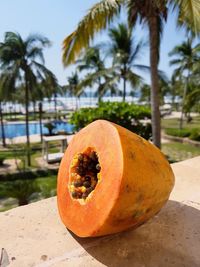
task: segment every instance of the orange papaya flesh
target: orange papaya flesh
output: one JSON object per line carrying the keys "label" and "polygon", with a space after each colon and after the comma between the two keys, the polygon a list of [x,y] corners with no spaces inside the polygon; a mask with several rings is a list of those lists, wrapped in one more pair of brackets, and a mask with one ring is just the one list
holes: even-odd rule
{"label": "orange papaya flesh", "polygon": [[139,136],[120,126],[104,120],[97,120],[84,128],[74,136],[67,149],[61,162],[58,175],[57,186],[57,199],[59,214],[65,226],[77,235],[81,237],[88,237],[106,235],[123,231],[131,227],[136,227],[142,224],[159,212],[162,207],[168,199],[174,184],[174,175],[168,162],[159,149],[149,142]]}

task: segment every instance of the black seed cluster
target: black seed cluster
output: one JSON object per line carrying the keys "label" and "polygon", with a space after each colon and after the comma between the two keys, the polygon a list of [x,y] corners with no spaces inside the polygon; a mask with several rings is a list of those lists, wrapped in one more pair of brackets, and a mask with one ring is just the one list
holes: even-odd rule
{"label": "black seed cluster", "polygon": [[80,153],[78,156],[78,162],[76,168],[75,166],[74,180],[72,184],[74,186],[74,190],[71,194],[73,198],[79,199],[84,198],[82,199],[86,199],[90,193],[94,190],[98,181],[97,174],[100,172],[101,168],[100,163],[99,165],[98,157],[95,151],[90,152],[92,153],[88,154]]}

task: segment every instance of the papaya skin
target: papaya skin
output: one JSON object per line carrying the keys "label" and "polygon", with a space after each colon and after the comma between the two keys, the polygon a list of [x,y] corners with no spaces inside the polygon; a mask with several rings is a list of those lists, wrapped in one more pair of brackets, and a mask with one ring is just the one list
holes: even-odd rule
{"label": "papaya skin", "polygon": [[[142,224],[159,212],[168,199],[174,185],[174,175],[168,162],[160,150],[152,144],[141,137],[120,126],[110,122],[102,120],[97,120],[86,127],[76,134],[70,143],[61,162],[58,175],[57,188],[57,199],[60,216],[65,226],[77,235],[81,237],[85,237],[100,236],[120,232],[132,227],[136,227]],[[95,189],[83,203],[71,198],[70,193],[68,189],[70,164],[76,154],[84,151],[90,146],[97,152],[101,166],[100,179]]]}

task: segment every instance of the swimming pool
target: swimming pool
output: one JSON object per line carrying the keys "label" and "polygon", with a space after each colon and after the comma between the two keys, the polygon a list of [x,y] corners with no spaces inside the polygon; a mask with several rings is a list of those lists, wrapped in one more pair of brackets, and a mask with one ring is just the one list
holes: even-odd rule
{"label": "swimming pool", "polygon": [[[26,134],[26,127],[25,123],[13,123],[11,124],[5,124],[4,127],[5,134],[6,138],[12,138],[20,136],[25,136]],[[54,133],[58,131],[62,131],[63,130],[69,133],[72,133],[74,128],[73,125],[70,124],[62,121],[55,121],[57,122],[53,122],[56,127],[55,128],[53,131]],[[40,128],[39,123],[29,123],[29,131],[30,135],[36,134],[40,134]],[[42,123],[42,128],[43,134],[48,134],[48,130]],[[2,133],[0,128],[0,138],[2,138]]]}

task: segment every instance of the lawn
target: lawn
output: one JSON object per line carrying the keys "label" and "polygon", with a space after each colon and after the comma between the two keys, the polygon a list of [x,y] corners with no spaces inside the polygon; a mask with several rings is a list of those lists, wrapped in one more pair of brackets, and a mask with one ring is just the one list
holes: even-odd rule
{"label": "lawn", "polygon": [[[177,129],[179,128],[179,124],[180,122],[178,118],[174,118],[172,119],[162,119],[162,123],[161,121],[162,127],[163,129],[168,128],[177,128]],[[183,124],[183,128],[189,129],[196,128],[200,128],[200,116],[196,116],[198,117],[193,117],[193,120],[189,123],[188,123],[184,120]]]}
{"label": "lawn", "polygon": [[176,142],[171,142],[173,143],[166,143],[162,145],[162,151],[168,158],[170,162],[176,162],[185,160],[200,155],[200,151],[199,147],[195,147],[195,146],[189,144],[185,144]]}
{"label": "lawn", "polygon": [[[20,163],[19,167],[23,168],[23,163],[26,159],[26,151],[25,149],[26,145],[24,144],[18,144],[16,145],[8,145],[6,149],[0,151],[0,158],[11,159],[21,159],[21,163]],[[35,159],[42,156],[42,144],[40,143],[32,143],[31,146],[31,168],[25,167],[29,169],[33,168],[37,168],[40,167]],[[49,153],[54,153],[59,152],[60,148],[60,145],[56,142],[51,142],[51,144],[49,144]]]}
{"label": "lawn", "polygon": [[[4,211],[15,207],[19,205],[17,199],[12,196],[11,192],[16,190],[17,183],[21,181],[27,189],[31,189],[26,185],[31,183],[33,179],[36,186],[37,190],[33,192],[35,193],[30,195],[30,202],[36,201],[45,198],[53,196],[56,194],[56,175],[49,174],[49,175],[44,177],[40,177],[38,173],[38,177],[28,180],[26,179],[15,180],[20,178],[17,178],[12,181],[8,181],[9,177],[6,182],[1,182],[0,189],[0,211]],[[19,144],[15,145],[9,145],[6,150],[0,150],[0,158],[10,159],[12,158],[21,159],[21,164],[20,162],[19,166],[22,172],[23,170],[23,165],[26,158],[25,148],[25,144]],[[26,169],[31,171],[37,168],[40,168],[37,163],[36,158],[43,156],[42,155],[42,143],[32,143],[31,146],[31,161],[32,165],[28,168],[26,165]],[[60,147],[58,143],[52,142],[49,146],[49,152],[52,153],[59,151]],[[18,195],[23,194],[25,189],[20,188],[18,194]],[[9,186],[10,190],[3,191]]]}
{"label": "lawn", "polygon": [[[169,142],[171,143],[166,143],[162,145],[162,149],[163,153],[167,156],[170,162],[176,162],[188,159],[200,155],[200,148],[194,146],[190,144],[181,143],[177,142]],[[179,121],[178,117],[173,119],[162,119],[162,129],[179,129]],[[196,116],[198,117],[193,117],[193,120],[189,123],[187,123],[184,119],[183,126],[184,130],[188,130],[200,128],[200,116]]]}

